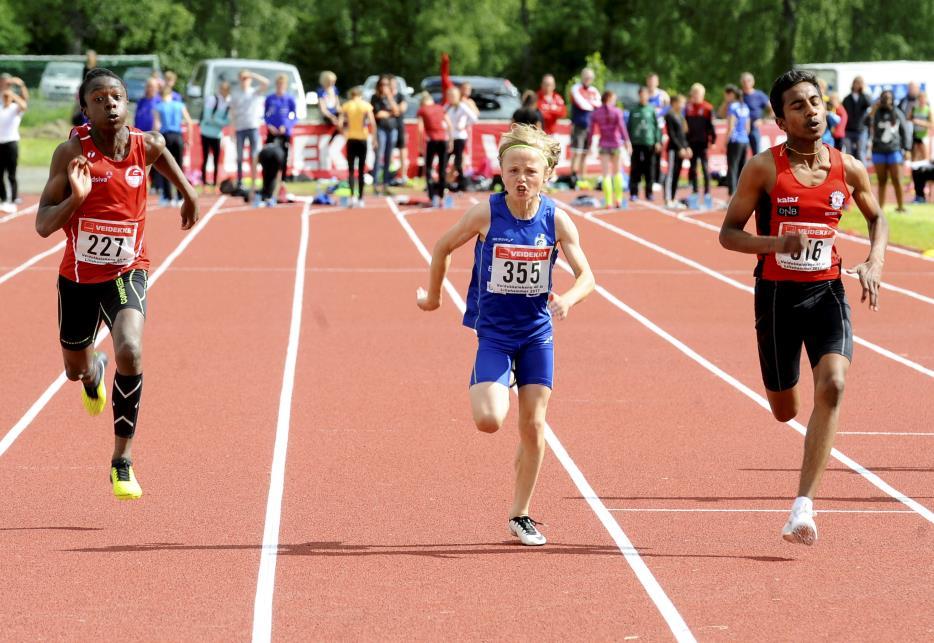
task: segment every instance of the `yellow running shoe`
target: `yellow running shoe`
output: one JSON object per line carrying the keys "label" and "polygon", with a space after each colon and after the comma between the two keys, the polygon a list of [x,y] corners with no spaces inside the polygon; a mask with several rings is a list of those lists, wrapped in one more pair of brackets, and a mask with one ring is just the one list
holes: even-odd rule
{"label": "yellow running shoe", "polygon": [[82,387],[82,399],[84,407],[91,416],[99,415],[106,408],[107,398],[104,374],[108,363],[108,359],[106,353],[94,353],[94,362],[99,372],[97,383],[90,389],[84,385]]}
{"label": "yellow running shoe", "polygon": [[142,495],[142,490],[135,476],[131,461],[125,458],[120,458],[112,461],[110,477],[113,487],[114,496],[118,499],[123,500],[134,500],[139,499]]}

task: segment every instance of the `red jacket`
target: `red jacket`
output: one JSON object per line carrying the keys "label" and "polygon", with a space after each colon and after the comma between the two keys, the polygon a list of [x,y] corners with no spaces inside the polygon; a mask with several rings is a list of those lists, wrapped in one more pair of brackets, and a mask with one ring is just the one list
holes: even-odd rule
{"label": "red jacket", "polygon": [[567,112],[566,106],[562,96],[558,92],[553,92],[550,98],[546,98],[541,90],[538,90],[538,98],[537,107],[542,116],[543,126],[543,130],[549,134],[553,134],[555,130],[557,120],[566,116]]}
{"label": "red jacket", "polygon": [[832,135],[835,139],[839,139],[845,136],[846,127],[848,119],[848,115],[844,107],[840,103],[835,110],[836,114],[840,117],[840,122],[832,129]]}

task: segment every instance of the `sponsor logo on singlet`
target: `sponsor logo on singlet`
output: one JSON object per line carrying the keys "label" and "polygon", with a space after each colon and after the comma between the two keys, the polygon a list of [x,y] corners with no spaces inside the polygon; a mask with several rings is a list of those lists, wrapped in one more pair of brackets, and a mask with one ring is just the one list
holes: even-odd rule
{"label": "sponsor logo on singlet", "polygon": [[845,201],[845,197],[844,193],[838,190],[834,190],[830,195],[829,201],[830,205],[833,209],[837,210],[841,209]]}
{"label": "sponsor logo on singlet", "polygon": [[537,247],[546,247],[547,243],[546,237],[544,233],[537,235],[533,244]]}
{"label": "sponsor logo on singlet", "polygon": [[790,204],[797,203],[800,197],[797,196],[791,196],[787,197],[778,197],[775,201],[779,204]]}
{"label": "sponsor logo on singlet", "polygon": [[139,187],[144,182],[145,174],[139,166],[133,165],[128,168],[125,172],[125,178],[126,182],[130,187],[135,188]]}
{"label": "sponsor logo on singlet", "polygon": [[777,211],[779,216],[788,216],[786,217],[798,216],[799,211],[797,206],[782,206],[784,207],[779,207]]}
{"label": "sponsor logo on singlet", "polygon": [[97,177],[93,176],[91,178],[92,183],[107,183],[112,176],[113,172],[108,170],[104,176]]}

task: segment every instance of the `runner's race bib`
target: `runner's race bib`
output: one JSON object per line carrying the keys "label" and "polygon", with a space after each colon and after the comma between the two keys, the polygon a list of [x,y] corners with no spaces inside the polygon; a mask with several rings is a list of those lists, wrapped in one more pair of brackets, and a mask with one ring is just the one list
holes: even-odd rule
{"label": "runner's race bib", "polygon": [[130,265],[134,260],[136,256],[135,250],[137,233],[137,222],[121,222],[80,218],[78,224],[78,231],[76,249],[76,260],[86,263],[98,265]]}
{"label": "runner's race bib", "polygon": [[808,245],[803,251],[792,253],[776,253],[775,257],[778,265],[782,268],[789,270],[812,272],[816,272],[830,269],[836,231],[825,224],[811,223],[781,222],[779,228],[779,236],[802,233],[808,236]]}
{"label": "runner's race bib", "polygon": [[549,288],[552,247],[494,244],[493,251],[492,272],[487,288],[488,292],[499,294],[512,294],[530,296],[538,296],[548,292]]}

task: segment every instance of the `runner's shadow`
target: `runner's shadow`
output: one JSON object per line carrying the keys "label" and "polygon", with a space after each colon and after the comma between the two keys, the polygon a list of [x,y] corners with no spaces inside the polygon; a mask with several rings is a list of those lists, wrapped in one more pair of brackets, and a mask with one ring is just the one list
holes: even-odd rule
{"label": "runner's shadow", "polygon": [[[736,501],[787,501],[792,500],[792,496],[662,496],[600,496],[601,500],[607,501],[689,501],[703,503],[712,503]],[[858,503],[899,503],[898,499],[888,496],[850,497],[828,496],[818,496],[813,500],[818,501],[853,502]],[[564,498],[570,500],[584,500],[584,496],[570,496]],[[916,499],[923,499],[929,497],[923,496],[912,496]]]}
{"label": "runner's shadow", "polygon": [[[934,472],[934,468],[927,467],[905,466],[873,466],[865,465],[864,468],[869,471],[894,472]],[[793,468],[741,468],[740,471],[779,472],[799,472],[801,469]],[[826,471],[839,472],[859,475],[859,472],[848,468],[835,467],[833,468],[827,468]]]}
{"label": "runner's shadow", "polygon": [[50,530],[73,531],[100,531],[104,528],[83,527],[65,526],[42,526],[38,527],[0,527],[0,531],[38,530]]}

